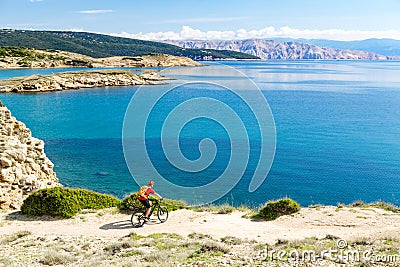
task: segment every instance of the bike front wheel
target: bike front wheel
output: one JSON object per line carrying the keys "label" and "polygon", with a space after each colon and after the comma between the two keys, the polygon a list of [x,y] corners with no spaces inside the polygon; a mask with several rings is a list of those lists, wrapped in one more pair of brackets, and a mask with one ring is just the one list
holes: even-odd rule
{"label": "bike front wheel", "polygon": [[168,208],[164,206],[159,206],[158,209],[157,214],[158,218],[162,224],[163,223],[166,222],[168,218]]}
{"label": "bike front wheel", "polygon": [[138,227],[142,227],[145,222],[145,215],[144,211],[140,210],[135,210],[137,211],[134,211],[131,217],[131,222],[133,226],[133,227],[138,228]]}

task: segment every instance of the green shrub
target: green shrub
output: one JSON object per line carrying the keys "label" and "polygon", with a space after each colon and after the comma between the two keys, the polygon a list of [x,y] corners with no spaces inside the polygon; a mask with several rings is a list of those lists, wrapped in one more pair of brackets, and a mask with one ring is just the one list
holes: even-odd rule
{"label": "green shrub", "polygon": [[44,59],[47,57],[45,56],[47,55],[38,53],[35,55],[37,59]]}
{"label": "green shrub", "polygon": [[162,202],[162,205],[167,206],[168,210],[171,211],[182,209],[184,209],[188,206],[186,202],[181,200],[177,200],[166,198],[164,198]]}
{"label": "green shrub", "polygon": [[285,198],[287,199],[281,199],[276,201],[272,201],[268,202],[265,206],[260,209],[259,214],[262,218],[269,220],[273,220],[279,217],[279,216],[291,214],[300,211],[300,205],[295,201],[289,198]]}
{"label": "green shrub", "polygon": [[72,189],[77,198],[80,205],[81,209],[100,209],[113,207],[117,207],[121,204],[120,200],[110,195],[104,194],[102,194],[88,190],[82,189]]}
{"label": "green shrub", "polygon": [[69,218],[73,216],[83,209],[99,209],[120,206],[120,201],[113,196],[97,193],[92,191],[81,189],[74,189],[68,188],[56,187],[52,188],[42,189],[34,192],[25,199],[21,208],[21,212],[26,215],[37,216],[43,215],[60,216],[65,218]]}
{"label": "green shrub", "polygon": [[127,210],[131,211],[136,209],[143,208],[143,206],[139,200],[138,199],[138,195],[137,193],[133,193],[125,197],[121,203],[120,208],[122,210]]}
{"label": "green shrub", "polygon": [[78,199],[75,194],[72,193],[72,190],[59,187],[55,187],[57,188],[42,189],[34,192],[27,197],[24,201],[21,207],[21,212],[24,214],[34,216],[46,215],[61,216],[67,218],[74,216],[80,209]]}
{"label": "green shrub", "polygon": [[33,54],[29,49],[22,47],[11,47],[3,46],[5,47],[0,47],[0,57],[4,57],[8,56],[13,57],[29,57],[33,55]]}
{"label": "green shrub", "polygon": [[[121,204],[120,209],[123,210],[133,210],[143,208],[143,206],[139,200],[138,201],[138,196],[137,192],[135,192],[124,198],[124,199]],[[175,200],[166,198],[165,197],[161,203],[162,206],[167,206],[168,210],[172,211],[185,208],[187,207],[187,203],[181,200]],[[150,197],[150,201],[151,200],[156,198]]]}
{"label": "green shrub", "polygon": [[360,200],[357,200],[350,204],[350,207],[358,207],[362,208],[363,207],[367,207],[367,204],[364,202]]}

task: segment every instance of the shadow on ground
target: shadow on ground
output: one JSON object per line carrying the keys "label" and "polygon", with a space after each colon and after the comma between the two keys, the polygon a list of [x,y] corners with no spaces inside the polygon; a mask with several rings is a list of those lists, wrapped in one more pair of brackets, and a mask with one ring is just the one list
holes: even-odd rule
{"label": "shadow on ground", "polygon": [[41,216],[30,216],[22,214],[20,211],[16,211],[9,214],[5,217],[6,220],[11,221],[52,221],[65,220],[67,219],[57,216],[54,217],[45,215]]}
{"label": "shadow on ground", "polygon": [[131,224],[130,220],[125,220],[127,221],[119,221],[110,223],[100,226],[100,228],[98,229],[105,230],[111,230],[126,229],[133,228],[132,224]]}
{"label": "shadow on ground", "polygon": [[[138,228],[133,226],[130,220],[125,220],[127,221],[119,221],[106,224],[101,226],[99,229],[104,230],[114,230],[131,229]],[[161,224],[160,220],[152,219],[151,220],[145,223],[142,227],[144,227],[147,225],[154,225]]]}

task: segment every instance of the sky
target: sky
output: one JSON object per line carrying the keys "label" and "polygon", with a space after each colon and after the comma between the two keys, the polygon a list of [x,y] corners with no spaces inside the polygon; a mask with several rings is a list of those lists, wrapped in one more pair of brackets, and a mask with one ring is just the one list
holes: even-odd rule
{"label": "sky", "polygon": [[400,0],[292,0],[250,0],[246,1],[240,0],[168,0],[139,1],[132,0],[0,0],[0,28],[15,29],[85,31],[134,38],[152,40],[163,40],[167,39],[182,40],[198,39],[205,40],[214,40],[260,38],[295,38],[318,39],[347,40],[359,40],[371,38],[385,38],[400,39]]}

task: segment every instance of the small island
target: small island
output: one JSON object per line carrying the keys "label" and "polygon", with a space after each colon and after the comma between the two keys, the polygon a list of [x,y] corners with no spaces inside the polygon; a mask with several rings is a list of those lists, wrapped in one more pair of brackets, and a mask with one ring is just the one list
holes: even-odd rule
{"label": "small island", "polygon": [[50,75],[34,75],[26,77],[18,77],[0,81],[0,92],[7,93],[7,92],[24,93],[57,91],[99,87],[118,86],[151,85],[155,85],[164,84],[168,78],[158,75],[156,70],[146,70],[139,74],[126,70],[117,70],[112,68],[138,68],[161,67],[186,66],[202,66],[202,64],[185,57],[153,53],[140,56],[129,57],[119,56],[103,58],[94,58],[84,55],[64,51],[52,50],[45,50],[15,47],[0,47],[0,69],[27,68],[72,68],[76,67],[85,68],[111,68],[105,70],[79,71],[58,73]]}
{"label": "small island", "polygon": [[151,71],[141,74],[137,74],[133,72],[124,70],[98,70],[94,71],[88,71],[68,72],[58,73],[50,75],[34,75],[26,77],[18,77],[0,81],[0,92],[29,93],[69,90],[74,90],[84,88],[106,87],[113,86],[155,85],[164,84],[163,80],[168,80],[170,79],[159,75],[155,72]]}

